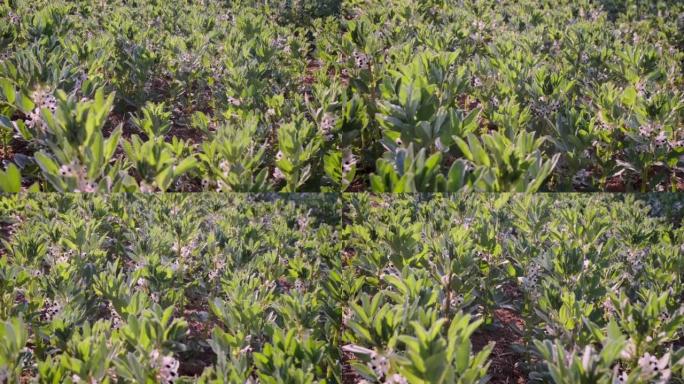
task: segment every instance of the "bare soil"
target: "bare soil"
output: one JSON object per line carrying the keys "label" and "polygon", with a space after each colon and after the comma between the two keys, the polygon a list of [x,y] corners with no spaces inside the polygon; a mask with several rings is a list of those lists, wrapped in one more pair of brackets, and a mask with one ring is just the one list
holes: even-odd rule
{"label": "bare soil", "polygon": [[511,348],[511,344],[522,343],[522,338],[511,328],[514,326],[522,330],[524,327],[524,322],[518,313],[509,309],[496,309],[494,313],[496,329],[486,330],[480,330],[475,333],[472,338],[473,346],[475,351],[479,351],[491,342],[495,342],[494,348],[489,358],[490,364],[489,373],[492,377],[489,383],[496,384],[522,384],[527,382],[525,375],[519,368],[517,363],[520,361],[520,356]]}

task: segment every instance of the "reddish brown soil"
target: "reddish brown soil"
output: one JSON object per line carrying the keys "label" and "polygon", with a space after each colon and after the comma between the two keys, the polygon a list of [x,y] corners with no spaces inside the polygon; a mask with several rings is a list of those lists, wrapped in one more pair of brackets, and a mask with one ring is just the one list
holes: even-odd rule
{"label": "reddish brown soil", "polygon": [[178,372],[181,377],[182,376],[199,377],[203,373],[204,369],[214,364],[216,360],[216,356],[211,349],[207,349],[200,352],[194,352],[191,357],[178,360],[180,361]]}
{"label": "reddish brown soil", "polygon": [[343,264],[347,265],[351,265],[351,261],[352,261],[356,254],[356,252],[353,248],[347,247],[342,250],[342,260]]}
{"label": "reddish brown soil", "polygon": [[12,138],[8,143],[7,147],[0,148],[0,161],[8,160],[12,160],[16,154],[21,154],[29,157],[33,156],[34,150],[28,146],[28,142],[20,139]]}
{"label": "reddish brown soil", "polygon": [[130,138],[134,133],[138,133],[138,129],[131,124],[127,114],[131,111],[118,112],[120,111],[112,111],[108,117],[103,130],[105,137],[109,137],[114,130],[119,126],[123,127],[122,128],[122,138]]}
{"label": "reddish brown soil", "polygon": [[[9,240],[20,224],[22,218],[16,217],[17,220],[13,219],[15,218],[7,219],[0,218],[0,239]],[[2,244],[0,244],[0,258],[6,254],[5,246]]]}
{"label": "reddish brown soil", "polygon": [[303,84],[311,86],[315,81],[315,73],[320,69],[321,65],[320,61],[316,60],[316,59],[308,60],[304,76],[302,80]]}
{"label": "reddish brown soil", "polygon": [[457,97],[456,101],[458,106],[462,109],[468,113],[473,110],[481,106],[481,102],[475,97],[471,98],[468,94],[462,94]]}
{"label": "reddish brown soil", "polygon": [[353,353],[342,351],[342,384],[354,384],[358,382],[362,379],[351,366],[350,361],[355,359]]}
{"label": "reddish brown soil", "polygon": [[367,189],[364,180],[360,178],[356,178],[356,179],[352,181],[352,182],[347,189],[346,192],[362,192],[366,190]]}
{"label": "reddish brown soil", "polygon": [[621,193],[626,192],[626,186],[621,177],[617,176],[618,177],[613,177],[607,180],[606,185],[606,191],[609,192]]}
{"label": "reddish brown soil", "polygon": [[510,327],[514,326],[522,330],[524,326],[524,322],[520,316],[514,311],[507,309],[498,309],[494,311],[494,316],[500,327],[494,330],[479,330],[473,335],[472,340],[475,351],[479,351],[491,342],[495,342],[495,346],[489,358],[490,363],[489,372],[492,377],[489,383],[496,384],[522,384],[527,382],[524,374],[516,364],[521,358],[511,349],[511,345],[515,343],[522,343],[522,338]]}
{"label": "reddish brown soil", "polygon": [[[185,358],[180,359],[179,375],[184,376],[197,376],[201,375],[205,368],[215,363],[217,357],[210,348],[206,347],[197,351],[193,351]],[[191,305],[184,311],[183,316],[188,321],[188,340],[194,344],[211,338],[211,332],[216,324],[211,320],[204,322],[196,320],[196,313],[200,310],[206,310],[206,302],[204,304],[195,308]]]}
{"label": "reddish brown soil", "polygon": [[519,287],[514,283],[510,282],[508,282],[501,285],[501,290],[502,290],[508,299],[512,300],[516,300],[522,298],[522,294]]}

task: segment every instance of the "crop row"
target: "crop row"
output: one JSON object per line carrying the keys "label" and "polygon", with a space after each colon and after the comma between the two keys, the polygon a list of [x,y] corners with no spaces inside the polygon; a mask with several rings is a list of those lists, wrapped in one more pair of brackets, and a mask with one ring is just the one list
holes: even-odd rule
{"label": "crop row", "polygon": [[0,6],[0,137],[3,165],[0,188],[13,192],[23,188],[46,191],[371,191],[384,192],[473,190],[478,191],[671,191],[683,189],[684,119],[684,7],[681,1],[543,0],[241,1],[127,1],[5,0]]}
{"label": "crop row", "polygon": [[684,383],[684,230],[681,226],[684,202],[678,195],[607,196],[555,195],[413,195],[254,195],[224,194],[114,195],[44,194],[0,197],[2,244],[0,251],[0,382],[149,383],[159,382],[242,383],[500,383]]}
{"label": "crop row", "polygon": [[118,195],[112,197],[44,194],[25,200],[3,197],[1,212],[11,236],[4,243],[0,266],[0,382],[79,383],[153,383],[190,382],[211,383],[294,383],[339,382],[338,365],[339,311],[328,291],[327,274],[337,258],[336,243],[329,241],[337,235],[338,211],[334,197],[318,196],[306,200],[261,198],[213,194],[148,196]]}
{"label": "crop row", "polygon": [[[490,378],[496,383],[680,383],[684,378],[684,254],[682,230],[661,219],[649,217],[650,208],[633,196],[624,197],[556,195],[544,196],[505,195],[382,197],[358,195],[349,197],[343,232],[343,269],[337,281],[343,288],[344,359],[351,369],[345,372],[356,382],[429,383],[481,383]],[[672,215],[682,215],[682,198],[672,195],[659,207],[668,206]]]}

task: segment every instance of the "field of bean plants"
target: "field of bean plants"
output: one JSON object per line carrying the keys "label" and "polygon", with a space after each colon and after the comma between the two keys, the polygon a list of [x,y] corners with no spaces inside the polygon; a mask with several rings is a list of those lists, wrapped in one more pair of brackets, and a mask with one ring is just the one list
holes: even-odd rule
{"label": "field of bean plants", "polygon": [[342,273],[334,278],[343,293],[343,375],[346,383],[486,383],[554,383],[559,384],[684,383],[684,230],[681,226],[684,201],[679,195],[626,196],[557,194],[553,195],[426,195],[404,196],[356,194],[344,196]]}
{"label": "field of bean plants", "polygon": [[110,197],[75,194],[42,194],[26,198],[0,197],[0,216],[3,240],[0,256],[0,383],[246,383],[341,383],[338,345],[341,335],[341,313],[327,276],[339,258],[338,244],[332,240],[338,235],[340,209],[337,196],[319,195],[303,197],[208,194],[133,195],[117,194]]}
{"label": "field of bean plants", "polygon": [[446,383],[684,383],[684,198],[674,194],[628,195],[376,195],[362,194],[345,195],[211,194],[115,194],[111,196],[72,194],[8,195],[0,198],[0,382],[5,383],[343,383],[427,384]]}
{"label": "field of bean plants", "polygon": [[3,0],[0,6],[0,188],[5,191],[231,191],[249,192],[337,191],[414,192],[470,190],[479,191],[684,191],[684,2],[677,0],[216,0]]}
{"label": "field of bean plants", "polygon": [[684,0],[0,0],[0,384],[127,383],[275,384],[684,384]]}

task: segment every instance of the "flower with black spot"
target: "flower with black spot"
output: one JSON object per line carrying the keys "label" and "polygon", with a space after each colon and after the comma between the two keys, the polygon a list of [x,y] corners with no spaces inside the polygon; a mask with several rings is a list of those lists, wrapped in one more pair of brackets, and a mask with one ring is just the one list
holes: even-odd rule
{"label": "flower with black spot", "polygon": [[355,51],[354,53],[353,51],[353,56],[355,64],[356,67],[360,69],[365,69],[369,68],[369,64],[370,64],[369,60],[366,54]]}

